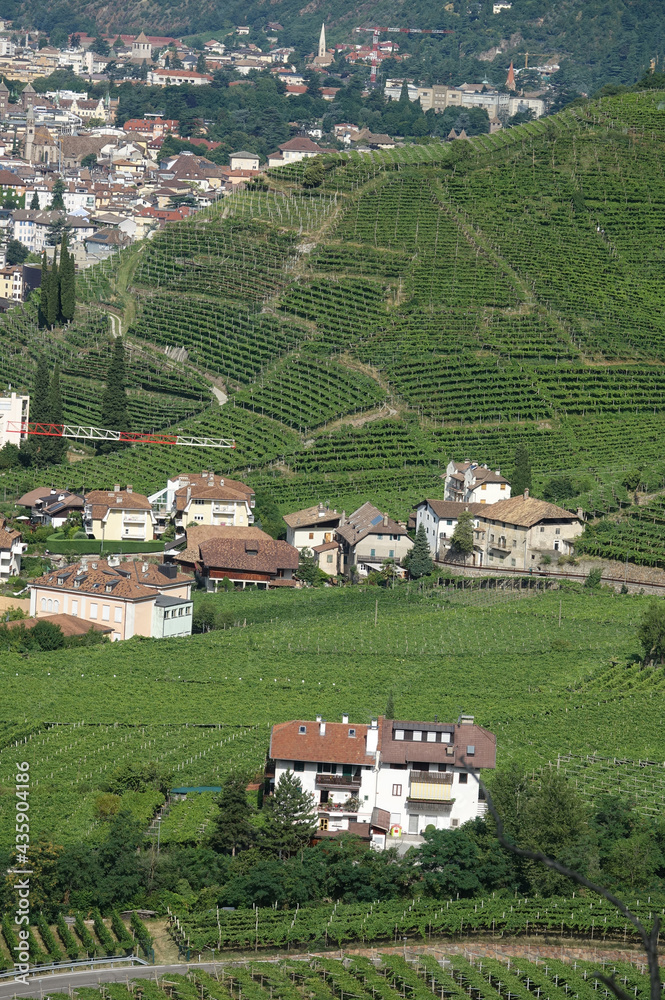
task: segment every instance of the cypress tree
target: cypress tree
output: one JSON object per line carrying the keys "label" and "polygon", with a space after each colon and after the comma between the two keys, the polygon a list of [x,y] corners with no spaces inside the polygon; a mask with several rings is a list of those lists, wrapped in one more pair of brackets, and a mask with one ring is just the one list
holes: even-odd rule
{"label": "cypress tree", "polygon": [[122,337],[116,337],[107,375],[106,388],[102,398],[101,412],[102,426],[114,430],[128,430],[128,421],[127,400],[125,384],[125,372],[124,345]]}
{"label": "cypress tree", "polygon": [[59,278],[57,262],[57,248],[55,248],[52,268],[49,273],[49,277],[47,293],[47,323],[49,327],[53,327],[56,323],[58,319],[60,311]]}
{"label": "cypress tree", "polygon": [[233,857],[237,852],[249,848],[255,838],[256,831],[250,820],[251,809],[247,799],[245,780],[241,776],[231,773],[224,781],[219,809],[210,838],[210,846],[220,853],[230,853]]}
{"label": "cypress tree", "polygon": [[[47,402],[47,421],[56,424],[63,424],[63,412],[60,388],[60,371],[59,366],[56,362],[48,387]],[[51,464],[60,462],[66,449],[66,443],[64,439],[56,437],[45,437],[41,439],[39,450],[39,464]]]}
{"label": "cypress tree", "polygon": [[39,324],[41,328],[48,323],[48,302],[49,274],[48,263],[45,250],[42,256],[42,264],[40,291]]}
{"label": "cypress tree", "polygon": [[30,416],[32,420],[39,422],[46,422],[50,420],[49,405],[49,365],[45,355],[40,355],[37,361],[37,365],[30,403]]}
{"label": "cypress tree", "polygon": [[530,461],[528,451],[524,444],[519,444],[516,449],[515,455],[514,470],[511,485],[511,489],[512,495],[516,496],[524,493],[526,489],[531,490],[532,477]]}
{"label": "cypress tree", "polygon": [[59,273],[60,295],[60,305],[62,320],[69,322],[74,318],[76,300],[75,281],[75,268],[73,255],[68,251],[67,234],[64,233],[61,249]]}
{"label": "cypress tree", "polygon": [[39,210],[40,206],[38,193],[35,191],[32,198],[29,206],[31,210]]}

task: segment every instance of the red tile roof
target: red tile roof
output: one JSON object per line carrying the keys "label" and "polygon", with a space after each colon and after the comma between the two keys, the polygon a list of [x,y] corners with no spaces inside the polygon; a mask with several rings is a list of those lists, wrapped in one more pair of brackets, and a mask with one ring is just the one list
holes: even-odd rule
{"label": "red tile roof", "polygon": [[[325,723],[325,735],[320,736],[320,725],[317,721],[295,720],[273,726],[269,754],[272,759],[313,761],[374,766],[375,756],[366,754],[366,738],[368,726],[363,724]],[[349,737],[349,730],[355,730],[355,737]],[[307,731],[303,734],[299,733],[299,729],[304,726]]]}
{"label": "red tile roof", "polygon": [[[379,746],[382,762],[403,764],[416,761],[451,764],[460,767],[466,763],[472,768],[494,768],[496,764],[496,736],[483,727],[472,723],[439,724],[428,722],[402,722],[381,717],[379,721]],[[448,732],[452,738],[450,743],[407,740],[397,740],[393,738],[394,731],[400,729],[415,729],[422,732]],[[473,754],[469,753],[469,747],[473,747]]]}
{"label": "red tile roof", "polygon": [[43,616],[39,618],[30,618],[10,621],[2,624],[9,628],[13,628],[22,626],[28,629],[32,628],[39,622],[49,622],[59,627],[65,637],[84,635],[91,630],[106,633],[110,633],[114,631],[113,627],[97,623],[93,623],[68,614],[55,614]]}

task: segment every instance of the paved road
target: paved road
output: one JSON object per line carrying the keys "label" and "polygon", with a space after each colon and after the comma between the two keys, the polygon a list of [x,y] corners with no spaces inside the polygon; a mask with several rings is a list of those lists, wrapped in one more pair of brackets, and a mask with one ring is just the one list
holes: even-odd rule
{"label": "paved road", "polygon": [[13,980],[0,980],[0,1000],[11,1000],[15,997],[46,998],[50,993],[61,992],[68,993],[71,988],[75,989],[82,986],[94,987],[103,982],[122,982],[136,978],[157,978],[169,973],[185,974],[190,967],[202,968],[209,971],[215,969],[219,963],[192,963],[188,964],[144,966],[101,967],[96,969],[70,971],[31,976],[27,985]]}

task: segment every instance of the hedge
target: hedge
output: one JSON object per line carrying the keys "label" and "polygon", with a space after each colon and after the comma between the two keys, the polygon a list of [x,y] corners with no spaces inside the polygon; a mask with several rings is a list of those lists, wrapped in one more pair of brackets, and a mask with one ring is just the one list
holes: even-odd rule
{"label": "hedge", "polygon": [[138,553],[163,552],[165,543],[158,541],[143,542],[135,541],[104,541],[93,539],[73,539],[69,540],[56,538],[52,536],[47,539],[47,545],[49,553],[66,555],[79,554],[88,554],[105,555],[117,553]]}

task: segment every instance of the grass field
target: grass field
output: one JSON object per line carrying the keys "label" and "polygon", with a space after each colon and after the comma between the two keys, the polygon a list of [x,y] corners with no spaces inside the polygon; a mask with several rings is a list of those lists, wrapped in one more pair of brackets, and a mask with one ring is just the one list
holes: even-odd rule
{"label": "grass field", "polygon": [[[515,763],[534,771],[563,754],[662,762],[665,758],[662,668],[640,669],[632,663],[639,651],[635,630],[648,598],[588,592],[552,592],[495,599],[486,592],[448,597],[438,589],[423,593],[413,584],[391,591],[369,588],[291,592],[220,594],[215,599],[239,626],[186,639],[158,640],[136,639],[110,646],[22,656],[7,654],[0,659],[0,680],[8,710],[1,731],[0,786],[10,786],[16,759],[30,760],[35,793],[40,804],[33,817],[36,832],[56,823],[64,839],[96,837],[95,800],[107,772],[128,759],[152,760],[172,770],[175,784],[218,785],[227,770],[240,766],[249,773],[261,771],[271,723],[321,714],[333,721],[345,712],[361,723],[384,711],[390,691],[399,717],[454,720],[464,711],[497,734],[499,768]],[[591,796],[616,786],[616,774],[605,764],[580,788]],[[662,782],[626,787],[626,794],[653,807],[662,800]],[[137,795],[125,804],[146,826],[157,804]]]}

